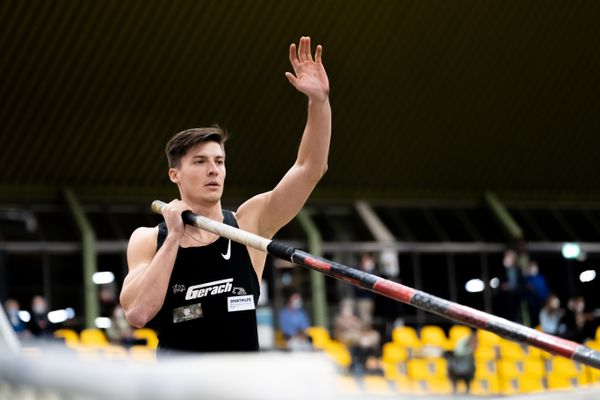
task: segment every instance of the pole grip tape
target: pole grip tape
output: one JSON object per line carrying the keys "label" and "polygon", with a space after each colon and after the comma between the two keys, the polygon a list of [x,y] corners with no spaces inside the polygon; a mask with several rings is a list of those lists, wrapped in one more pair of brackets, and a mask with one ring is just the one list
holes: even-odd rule
{"label": "pole grip tape", "polygon": [[195,223],[194,218],[195,214],[192,212],[188,210],[182,213],[182,218],[185,224],[192,225],[190,226],[195,226]]}
{"label": "pole grip tape", "polygon": [[297,250],[293,247],[284,243],[272,240],[267,246],[267,250],[269,254],[282,259],[292,262],[292,255]]}

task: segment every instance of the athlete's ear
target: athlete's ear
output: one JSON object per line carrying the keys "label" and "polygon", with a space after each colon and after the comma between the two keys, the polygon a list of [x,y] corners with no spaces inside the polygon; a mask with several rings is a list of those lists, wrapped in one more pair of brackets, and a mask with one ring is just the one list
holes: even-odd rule
{"label": "athlete's ear", "polygon": [[179,183],[179,170],[175,168],[170,168],[168,171],[169,178],[171,181],[172,182],[176,184]]}

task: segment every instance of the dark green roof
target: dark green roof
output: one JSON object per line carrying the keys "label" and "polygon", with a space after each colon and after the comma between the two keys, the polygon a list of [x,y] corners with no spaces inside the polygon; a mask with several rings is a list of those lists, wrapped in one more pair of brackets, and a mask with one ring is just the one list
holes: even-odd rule
{"label": "dark green roof", "polygon": [[104,197],[172,195],[162,148],[168,138],[181,129],[218,123],[233,134],[228,145],[228,197],[241,198],[272,187],[292,163],[305,120],[305,101],[288,83],[283,74],[288,70],[287,47],[305,33],[324,46],[324,61],[331,81],[334,131],[329,171],[313,198],[471,198],[490,188],[506,198],[593,200],[600,194],[600,2],[589,1],[155,1],[10,1],[0,4],[0,190],[0,198],[50,194],[67,185],[82,193]]}

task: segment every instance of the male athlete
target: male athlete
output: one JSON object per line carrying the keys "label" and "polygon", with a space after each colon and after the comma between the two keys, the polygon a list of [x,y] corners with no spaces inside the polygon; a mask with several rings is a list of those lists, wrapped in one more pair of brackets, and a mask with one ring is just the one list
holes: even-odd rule
{"label": "male athlete", "polygon": [[152,320],[159,333],[159,350],[164,354],[174,350],[202,352],[231,351],[258,351],[258,344],[255,308],[259,293],[266,254],[194,227],[182,223],[181,213],[187,210],[271,239],[277,231],[295,217],[326,170],[331,132],[331,115],[328,78],[322,63],[322,47],[318,45],[313,59],[309,37],[301,37],[298,47],[291,43],[289,57],[294,73],[287,72],[286,77],[295,88],[308,97],[308,116],[295,163],[273,190],[253,197],[241,205],[235,214],[220,208],[226,172],[224,147],[225,133],[218,127],[193,129],[177,133],[166,145],[170,180],[178,186],[181,200],[173,200],[163,211],[164,222],[153,228],[138,228],[131,236],[127,252],[129,272],[124,281],[120,299],[129,322],[136,327],[143,327]]}

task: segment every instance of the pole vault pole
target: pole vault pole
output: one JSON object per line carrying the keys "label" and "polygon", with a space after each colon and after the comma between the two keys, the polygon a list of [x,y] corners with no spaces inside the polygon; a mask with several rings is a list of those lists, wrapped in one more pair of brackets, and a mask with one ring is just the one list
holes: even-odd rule
{"label": "pole vault pole", "polygon": [[[404,285],[310,254],[284,243],[262,237],[187,211],[182,216],[186,223],[285,260],[301,265],[401,302],[469,326],[489,331],[509,340],[533,346],[554,354],[600,369],[600,353],[579,343],[563,339],[475,309],[437,297]],[[157,200],[152,203],[152,210],[160,215],[166,203]]]}

